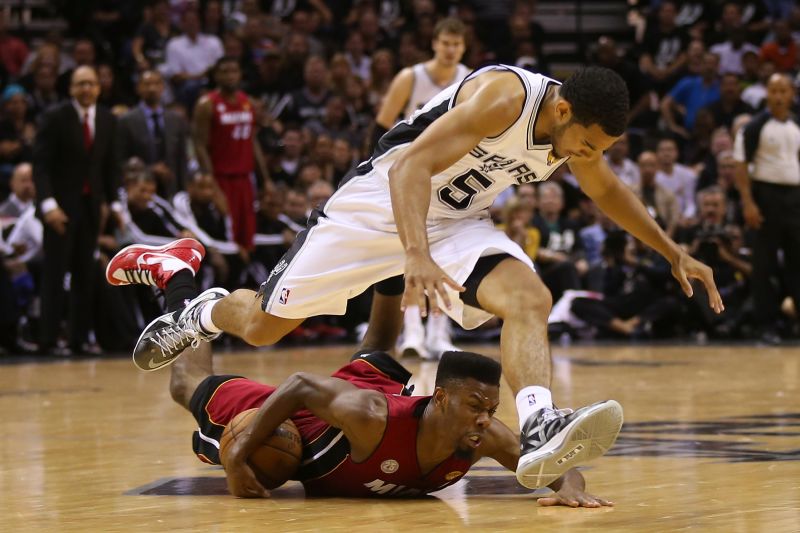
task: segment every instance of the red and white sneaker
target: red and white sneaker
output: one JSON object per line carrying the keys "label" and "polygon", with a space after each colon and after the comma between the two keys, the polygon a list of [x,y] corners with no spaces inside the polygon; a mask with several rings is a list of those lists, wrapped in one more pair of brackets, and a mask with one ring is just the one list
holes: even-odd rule
{"label": "red and white sneaker", "polygon": [[106,278],[109,284],[116,286],[121,286],[133,284],[141,284],[155,286],[163,290],[173,275],[181,270],[189,269],[195,276],[205,255],[205,247],[195,239],[187,238],[182,238],[162,246],[131,245],[118,252],[110,261],[106,270]]}

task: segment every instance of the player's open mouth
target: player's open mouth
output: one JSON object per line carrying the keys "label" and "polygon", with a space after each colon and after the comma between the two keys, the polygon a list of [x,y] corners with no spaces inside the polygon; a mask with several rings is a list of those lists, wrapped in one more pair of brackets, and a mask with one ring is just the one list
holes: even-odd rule
{"label": "player's open mouth", "polygon": [[480,445],[481,441],[481,436],[478,434],[470,434],[467,439],[469,443],[473,448],[477,448]]}

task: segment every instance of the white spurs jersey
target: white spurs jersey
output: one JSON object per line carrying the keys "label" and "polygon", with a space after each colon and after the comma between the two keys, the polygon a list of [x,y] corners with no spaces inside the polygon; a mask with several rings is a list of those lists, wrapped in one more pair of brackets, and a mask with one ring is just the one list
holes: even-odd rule
{"label": "white spurs jersey", "polygon": [[504,65],[490,65],[472,73],[463,81],[442,91],[409,119],[398,123],[381,138],[372,157],[357,167],[355,174],[363,176],[370,172],[385,179],[388,190],[388,171],[395,160],[432,122],[453,108],[460,88],[469,80],[486,72],[504,70],[514,72],[524,85],[526,95],[522,111],[516,121],[497,137],[485,138],[467,154],[441,173],[434,175],[431,181],[431,202],[427,220],[455,219],[479,216],[490,207],[498,194],[513,185],[546,180],[567,158],[558,159],[552,155],[552,144],[536,144],[534,137],[536,120],[548,87],[561,84],[555,80],[516,67]]}
{"label": "white spurs jersey", "polygon": [[438,85],[431,77],[426,68],[424,63],[419,63],[412,66],[414,78],[411,93],[403,114],[404,119],[409,119],[416,111],[420,109],[445,88],[462,81],[469,74],[470,69],[461,63],[457,65],[455,74],[453,78],[442,85]]}

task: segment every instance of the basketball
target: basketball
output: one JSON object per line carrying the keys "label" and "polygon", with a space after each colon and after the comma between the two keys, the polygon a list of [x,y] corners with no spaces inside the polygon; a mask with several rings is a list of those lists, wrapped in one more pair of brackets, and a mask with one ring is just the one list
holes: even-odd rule
{"label": "basketball", "polygon": [[[274,489],[282,485],[293,476],[299,466],[302,453],[302,441],[298,430],[291,420],[286,420],[278,427],[268,439],[249,456],[248,463],[260,483],[267,489]],[[242,412],[235,416],[226,427],[220,440],[220,459],[224,468],[226,464],[228,452],[232,443],[253,421],[259,408],[254,408]]]}

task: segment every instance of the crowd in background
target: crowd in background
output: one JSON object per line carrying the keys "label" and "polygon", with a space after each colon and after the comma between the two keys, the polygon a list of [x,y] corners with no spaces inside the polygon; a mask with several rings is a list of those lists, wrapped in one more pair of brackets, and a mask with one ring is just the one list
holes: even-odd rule
{"label": "crowd in background", "polygon": [[[462,62],[472,68],[493,60],[551,75],[543,49],[548,30],[537,22],[535,1],[489,0],[256,0],[156,1],[107,0],[64,9],[71,30],[28,42],[7,31],[4,11],[0,11],[0,246],[0,343],[9,353],[30,352],[40,340],[43,316],[56,321],[64,346],[67,310],[43,313],[40,296],[43,266],[58,259],[43,253],[41,201],[48,197],[36,189],[37,143],[44,113],[68,99],[75,70],[83,66],[93,66],[99,83],[98,103],[115,116],[109,170],[119,190],[120,208],[102,205],[102,221],[89,276],[96,288],[83,312],[89,335],[67,346],[74,352],[128,350],[160,304],[152,290],[139,288],[110,289],[102,280],[106,262],[123,246],[135,242],[155,244],[190,235],[205,243],[209,255],[198,277],[200,286],[253,287],[263,281],[302,228],[313,207],[328,199],[347,172],[369,155],[374,118],[394,75],[402,68],[429,59],[435,22],[450,15],[465,23],[467,50]],[[670,236],[712,267],[727,308],[720,317],[709,313],[701,290],[686,300],[663,258],[621,232],[580,191],[566,164],[547,182],[522,185],[500,196],[491,212],[496,221],[533,258],[556,303],[550,320],[552,333],[587,338],[744,338],[761,335],[753,326],[750,284],[752,237],[744,222],[735,176],[734,141],[738,132],[767,102],[766,82],[775,71],[795,76],[800,66],[800,9],[791,2],[653,2],[636,7],[630,14],[632,46],[623,47],[607,36],[594,43],[585,63],[610,67],[627,81],[632,102],[628,132],[605,154],[612,169],[632,188]],[[246,108],[255,114],[252,172],[246,177],[253,192],[254,234],[250,240],[238,238],[235,228],[243,205],[231,203],[198,149],[198,106],[219,81],[212,70],[222,58],[238,67],[232,79],[247,96]],[[354,302],[346,317],[313,319],[291,336],[295,340],[352,338],[369,310],[369,294]],[[775,334],[797,335],[796,310],[789,299],[782,303]],[[778,288],[791,285],[798,272],[785,272],[772,281]],[[75,273],[68,272],[63,283],[67,293]],[[475,335],[491,336],[492,325]]]}

